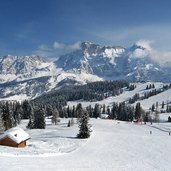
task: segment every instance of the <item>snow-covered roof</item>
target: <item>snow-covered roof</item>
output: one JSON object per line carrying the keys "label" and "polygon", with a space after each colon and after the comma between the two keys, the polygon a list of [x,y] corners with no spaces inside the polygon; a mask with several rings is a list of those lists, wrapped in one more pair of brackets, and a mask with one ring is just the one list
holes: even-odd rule
{"label": "snow-covered roof", "polygon": [[12,128],[6,131],[1,135],[0,136],[0,140],[6,137],[7,136],[15,142],[19,144],[20,143],[23,141],[24,141],[30,138],[30,136],[22,129],[18,127],[13,127],[15,128]]}
{"label": "snow-covered roof", "polygon": [[104,114],[100,114],[100,118],[105,119],[106,119],[110,116],[108,114],[102,113]]}

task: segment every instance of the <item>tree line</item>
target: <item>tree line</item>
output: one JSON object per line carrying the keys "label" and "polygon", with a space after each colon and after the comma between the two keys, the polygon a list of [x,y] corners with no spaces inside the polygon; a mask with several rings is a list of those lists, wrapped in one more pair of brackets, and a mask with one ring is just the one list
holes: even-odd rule
{"label": "tree line", "polygon": [[[13,127],[20,123],[21,119],[29,119],[29,123],[28,123],[27,127],[33,129],[35,128],[44,129],[46,125],[45,122],[45,117],[49,117],[52,119],[52,123],[57,124],[59,121],[59,117],[64,118],[62,117],[69,118],[80,118],[83,112],[82,106],[83,105],[79,104],[76,106],[70,107],[66,107],[56,108],[56,106],[46,105],[41,105],[37,106],[32,102],[25,100],[25,101],[21,103],[17,102],[1,102],[0,105],[0,129],[3,130],[8,130],[8,129]],[[132,121],[133,119],[134,118],[139,119],[137,109],[129,105],[126,105],[126,103],[113,103],[113,105],[111,109],[108,105],[107,107],[104,105],[102,106],[96,103],[94,107],[88,106],[84,111],[89,114],[87,115],[93,118],[99,118],[101,113],[106,113],[109,115],[110,119],[115,119],[127,121]],[[139,106],[140,113],[142,113],[142,108],[141,110]]]}
{"label": "tree line", "polygon": [[167,90],[170,88],[171,88],[171,84],[167,85],[163,85],[163,87],[158,89],[156,89],[154,84],[150,84],[146,86],[146,90],[152,89],[152,90],[145,92],[143,96],[139,96],[141,95],[138,93],[136,93],[133,97],[129,99],[129,103],[132,104],[139,100],[149,99],[147,98],[154,96]]}
{"label": "tree line", "polygon": [[[33,103],[30,102],[26,100],[25,101],[21,103],[17,102],[10,102],[8,101],[4,102],[0,102],[0,130],[1,134],[2,132],[18,125],[21,121],[21,119],[29,119],[29,123],[28,127],[34,127],[34,128],[38,127],[43,128],[43,124],[45,127],[45,122],[44,117],[45,119],[45,114],[44,107],[42,106],[34,106]],[[38,125],[42,124],[41,125],[41,126]]]}
{"label": "tree line", "polygon": [[60,106],[66,106],[68,101],[73,101],[83,99],[81,100],[90,101],[97,101],[102,100],[106,98],[111,96],[115,96],[120,94],[124,91],[123,90],[122,88],[127,87],[129,87],[129,83],[126,81],[100,81],[96,82],[88,83],[85,85],[73,86],[65,87],[60,89],[41,96],[35,99],[34,98],[34,103],[39,104],[45,104],[43,105],[49,104],[52,106],[57,106],[55,107],[60,108]]}

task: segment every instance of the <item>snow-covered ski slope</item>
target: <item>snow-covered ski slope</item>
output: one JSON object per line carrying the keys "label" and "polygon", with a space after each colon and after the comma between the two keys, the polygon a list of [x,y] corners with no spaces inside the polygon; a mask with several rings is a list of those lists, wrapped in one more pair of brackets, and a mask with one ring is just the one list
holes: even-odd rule
{"label": "snow-covered ski slope", "polygon": [[[115,96],[109,97],[103,100],[99,101],[92,102],[79,100],[80,101],[69,101],[68,104],[70,106],[77,105],[78,103],[82,103],[83,107],[86,107],[90,105],[93,106],[97,103],[103,105],[104,103],[107,107],[107,105],[112,106],[113,102],[122,102],[127,101],[131,98],[137,93],[141,96],[140,97],[144,95],[145,92],[148,92],[154,90],[154,88],[146,90],[147,85],[154,84],[155,86],[155,89],[159,89],[163,87],[164,83],[160,82],[147,82],[145,83],[134,83],[135,86],[136,84],[136,88],[132,91],[124,90],[123,93],[118,96]],[[158,102],[160,106],[163,100],[166,103],[171,101],[171,89],[168,89],[168,90],[151,97],[150,97],[147,99],[137,101],[140,102],[142,107],[147,110],[154,104],[156,104],[156,102]]]}
{"label": "snow-covered ski slope", "polygon": [[[137,124],[110,120],[92,119],[91,123],[93,127],[93,132],[91,136],[88,140],[80,140],[76,139],[75,141],[76,148],[69,152],[63,153],[57,150],[56,151],[56,155],[53,151],[52,155],[47,155],[48,149],[50,151],[55,147],[50,145],[45,148],[47,149],[42,151],[42,155],[30,155],[28,152],[27,155],[23,156],[18,153],[18,155],[10,155],[12,150],[8,148],[8,155],[3,155],[1,146],[0,159],[0,170],[3,171],[74,171],[171,171],[171,153],[170,155],[171,147],[171,136],[169,136],[169,131],[171,131],[171,123],[166,123],[141,125]],[[65,125],[60,125],[55,129],[54,127],[53,137],[49,136],[48,130],[53,128],[47,128],[44,132],[44,144],[48,143],[49,141],[58,143],[58,138],[60,138],[61,143],[55,145],[60,148],[62,145],[67,147],[66,138],[70,143],[74,138],[72,136],[78,132],[75,126],[70,129],[71,137],[67,134],[69,134],[68,128],[66,128]],[[35,131],[29,133],[33,139],[31,145],[37,138],[37,142],[41,141],[43,142],[43,138],[42,133],[35,135]],[[43,147],[43,143],[40,142],[39,147]],[[59,137],[58,131],[63,136]],[[24,149],[17,149],[18,151],[22,151]],[[152,134],[149,134],[151,130]]]}

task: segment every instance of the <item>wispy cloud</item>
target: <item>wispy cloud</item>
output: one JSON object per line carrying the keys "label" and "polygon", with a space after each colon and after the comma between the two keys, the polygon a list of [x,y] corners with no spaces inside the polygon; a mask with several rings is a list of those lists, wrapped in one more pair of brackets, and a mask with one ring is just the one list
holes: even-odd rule
{"label": "wispy cloud", "polygon": [[133,43],[138,40],[151,40],[155,42],[154,45],[159,48],[171,48],[170,43],[171,45],[171,38],[170,40],[171,34],[170,29],[171,31],[171,25],[139,25],[141,26],[136,26],[120,28],[114,28],[109,30],[105,29],[102,31],[100,31],[96,30],[91,32],[91,35],[106,42],[118,44],[125,44],[126,46],[130,46],[131,43]]}
{"label": "wispy cloud", "polygon": [[43,45],[39,45],[35,51],[32,53],[43,57],[48,57],[53,56],[53,49],[49,48],[47,45],[41,44]]}
{"label": "wispy cloud", "polygon": [[70,52],[75,50],[80,49],[80,43],[79,41],[72,44],[67,44],[61,43],[57,41],[56,41],[50,46],[43,44],[39,45],[35,51],[33,53],[37,55],[39,55],[45,57],[57,59],[59,56]]}
{"label": "wispy cloud", "polygon": [[65,44],[55,41],[53,45],[54,49],[59,49],[72,50],[80,49],[80,42],[79,41],[74,43],[75,44],[67,44],[69,45]]}
{"label": "wispy cloud", "polygon": [[170,64],[171,60],[171,51],[160,51],[154,50],[151,52],[154,59],[161,64],[162,64],[162,65],[167,63],[168,61]]}
{"label": "wispy cloud", "polygon": [[143,47],[149,51],[153,51],[152,50],[151,44],[155,41],[145,40],[139,40],[135,43],[138,45]]}
{"label": "wispy cloud", "polygon": [[62,43],[58,43],[60,42],[55,41],[53,45],[54,49],[64,49],[65,47],[66,46]]}
{"label": "wispy cloud", "polygon": [[39,50],[46,51],[51,51],[53,50],[46,45],[42,44],[43,45],[39,45],[38,48]]}
{"label": "wispy cloud", "polygon": [[143,55],[145,56],[149,54],[154,60],[161,64],[165,64],[167,62],[171,62],[171,51],[160,51],[152,47],[152,46],[154,42],[155,41],[145,40],[140,40],[136,42],[136,44],[145,48],[146,49],[146,53],[144,51],[142,52],[146,54],[136,54],[134,55],[137,56],[143,57]]}
{"label": "wispy cloud", "polygon": [[[170,29],[171,31],[171,26],[170,24],[166,25],[168,24],[162,25],[163,24],[159,25],[149,25],[137,26],[121,28],[116,28],[108,30],[102,31],[97,31],[91,32],[91,35],[95,37],[102,42],[108,42],[111,44],[116,45],[120,45],[124,46],[129,47],[136,42],[143,45],[144,46],[149,50],[154,59],[163,64],[164,63],[168,61],[171,61],[171,34]],[[137,40],[141,40],[139,41],[137,42]]]}

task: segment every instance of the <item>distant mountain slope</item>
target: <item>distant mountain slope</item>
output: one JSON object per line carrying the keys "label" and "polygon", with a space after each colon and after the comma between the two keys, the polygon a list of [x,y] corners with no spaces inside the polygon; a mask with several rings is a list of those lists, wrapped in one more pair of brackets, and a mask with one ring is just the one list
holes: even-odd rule
{"label": "distant mountain slope", "polygon": [[32,98],[40,95],[50,90],[55,86],[57,77],[57,70],[53,62],[48,62],[44,60],[38,56],[15,56],[9,55],[4,57],[3,57],[1,61],[0,62],[0,100],[5,99],[22,100],[26,98]]}
{"label": "distant mountain slope", "polygon": [[[106,98],[102,100],[96,101],[91,102],[83,100],[71,101],[68,102],[67,105],[72,106],[77,106],[78,103],[81,103],[83,107],[86,107],[90,105],[93,107],[97,104],[97,103],[101,105],[106,104],[104,105],[112,107],[113,103],[116,102],[120,103],[121,102],[128,102],[130,98],[132,98],[135,94],[139,94],[140,97],[144,96],[144,94],[151,91],[155,89],[162,89],[165,84],[161,82],[148,82],[144,83],[135,83],[136,87],[133,91],[124,90],[123,93],[117,96],[113,96]],[[151,105],[158,103],[158,110],[161,110],[161,106],[163,101],[165,105],[164,109],[166,109],[167,103],[171,104],[171,98],[170,93],[171,95],[171,90],[169,87],[169,89],[164,91],[160,93],[145,99],[141,100],[140,99],[131,105],[134,105],[138,102],[140,102],[143,109],[148,110],[153,106]],[[155,84],[155,87],[156,88],[147,90],[146,87],[151,84]]]}
{"label": "distant mountain slope", "polygon": [[162,67],[154,61],[152,59],[148,50],[142,46],[134,45],[130,48],[125,48],[118,46],[106,46],[102,47],[99,45],[88,42],[83,42],[80,49],[69,54],[61,56],[56,62],[57,67],[62,68],[66,72],[71,72],[77,74],[85,73],[95,75],[105,80],[107,79],[110,80],[124,79],[134,81],[150,80],[157,81],[162,81],[171,80],[171,76],[166,69]]}
{"label": "distant mountain slope", "polygon": [[0,99],[13,99],[34,98],[40,95],[50,91],[61,87],[75,84],[79,85],[84,84],[90,82],[106,80],[128,80],[132,82],[149,80],[154,81],[171,82],[171,68],[168,64],[165,67],[161,66],[151,59],[152,57],[149,51],[144,47],[140,46],[136,44],[129,48],[125,48],[120,46],[102,46],[88,42],[83,42],[78,50],[72,52],[61,56],[57,61],[53,62],[48,62],[45,60],[38,56],[16,56],[8,55],[0,59]]}

